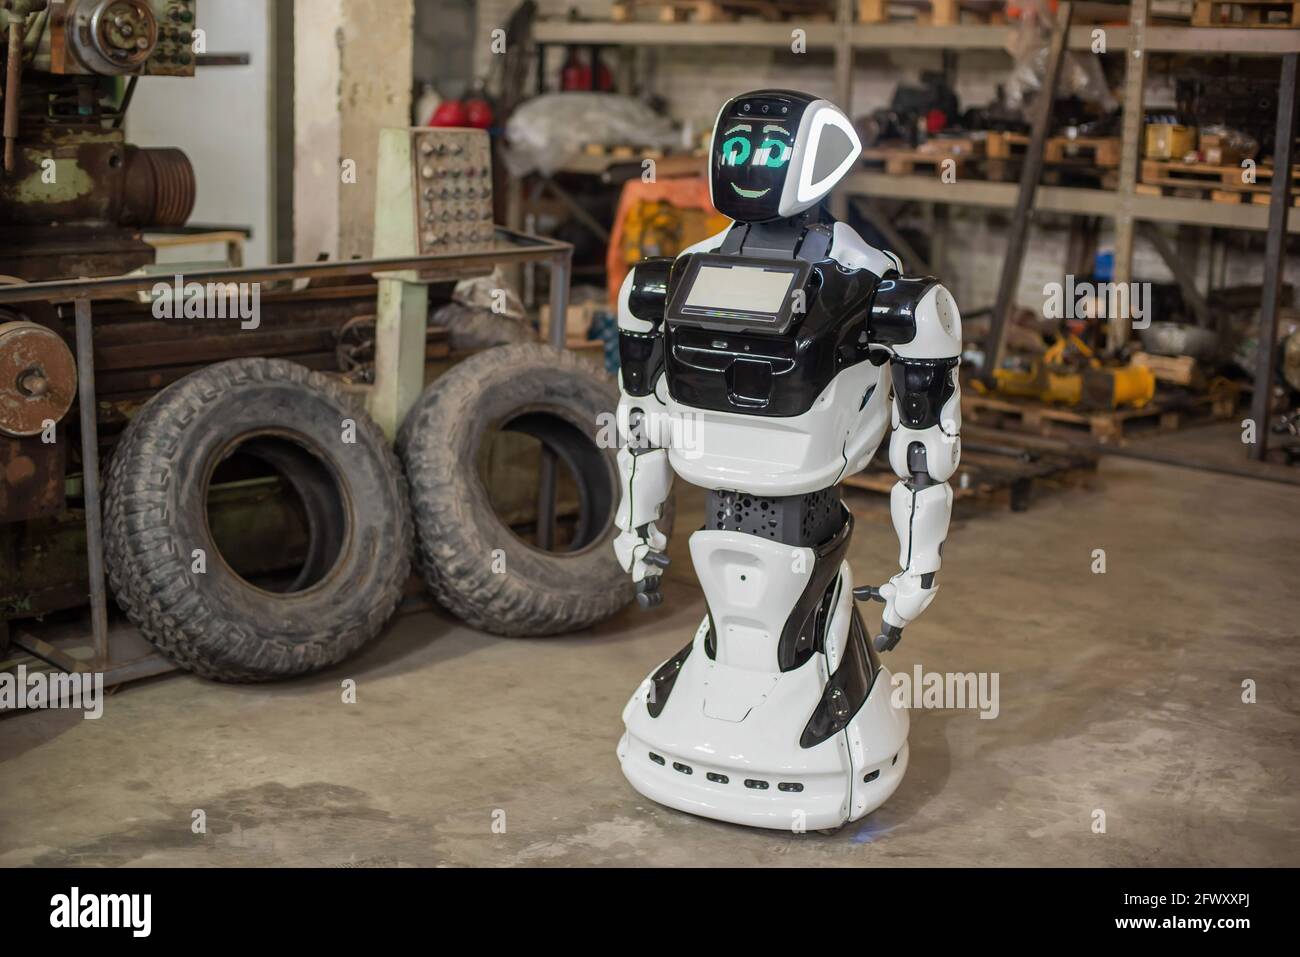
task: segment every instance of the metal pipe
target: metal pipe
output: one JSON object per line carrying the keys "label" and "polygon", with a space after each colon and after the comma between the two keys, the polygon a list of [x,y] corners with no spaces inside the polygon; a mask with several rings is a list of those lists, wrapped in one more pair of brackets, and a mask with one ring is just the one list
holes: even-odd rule
{"label": "metal pipe", "polygon": [[75,301],[75,326],[79,383],[79,399],[85,516],[92,628],[96,667],[101,670],[107,669],[109,660],[108,647],[107,608],[101,516],[96,397],[91,304],[86,298]]}
{"label": "metal pipe", "polygon": [[8,27],[8,37],[3,123],[4,153],[3,161],[5,172],[13,172],[15,165],[15,145],[19,130],[19,113],[21,98],[22,41],[22,27],[23,18],[11,11]]}
{"label": "metal pipe", "polygon": [[567,308],[569,295],[571,246],[562,251],[553,254],[550,258],[550,303],[551,315],[550,344],[557,349],[564,349],[566,344]]}
{"label": "metal pipe", "polygon": [[[536,545],[543,550],[550,550],[554,544],[558,459],[554,451],[543,443],[541,456],[538,493]],[[550,345],[559,350],[565,349],[571,248],[552,255],[550,262],[550,308],[551,312]]]}

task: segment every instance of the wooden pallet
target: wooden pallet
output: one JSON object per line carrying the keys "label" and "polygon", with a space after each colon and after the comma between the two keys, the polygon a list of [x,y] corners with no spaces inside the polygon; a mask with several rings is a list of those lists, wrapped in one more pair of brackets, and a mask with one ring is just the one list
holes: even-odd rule
{"label": "wooden pallet", "polygon": [[1237,403],[1236,389],[1226,389],[1215,393],[1161,395],[1143,407],[1089,412],[1048,405],[1034,400],[995,395],[964,394],[962,398],[962,419],[981,424],[1018,429],[1036,435],[1088,435],[1097,443],[1121,445],[1144,432],[1167,432],[1214,420],[1230,418],[1235,414]]}
{"label": "wooden pallet", "polygon": [[826,0],[617,0],[612,7],[611,19],[616,22],[630,22],[640,19],[639,14],[643,12],[653,13],[660,22],[733,22],[744,17],[755,17],[767,21],[781,21],[795,18],[818,21],[829,21],[834,19],[834,6]]}
{"label": "wooden pallet", "polygon": [[1140,182],[1135,184],[1135,193],[1139,195],[1158,196],[1204,200],[1213,198],[1213,193],[1218,191],[1208,187],[1160,185]]}
{"label": "wooden pallet", "polygon": [[[1097,189],[1114,190],[1118,185],[1118,170],[1098,167],[1088,163],[1067,163],[1054,166],[1043,166],[1039,184],[1053,186],[1084,186]],[[986,180],[994,182],[1019,182],[1023,160],[1018,158],[1007,159],[987,159],[983,165]]]}
{"label": "wooden pallet", "polygon": [[[1230,204],[1271,205],[1271,195],[1267,192],[1252,192],[1233,190],[1209,190],[1209,198],[1215,202]],[[1300,206],[1300,193],[1293,192],[1292,199],[1292,206]]]}
{"label": "wooden pallet", "polygon": [[661,158],[665,152],[661,149],[639,147],[630,145],[609,145],[597,143],[589,143],[584,145],[583,150],[584,155],[615,159],[624,159]]}
{"label": "wooden pallet", "polygon": [[[1138,194],[1209,200],[1219,203],[1269,205],[1273,169],[1267,166],[1256,167],[1256,183],[1243,183],[1240,179],[1242,168],[1237,166],[1145,160],[1142,165],[1141,182],[1136,184],[1135,190]],[[1293,169],[1293,205],[1300,206],[1300,166]]]}
{"label": "wooden pallet", "polygon": [[[1028,507],[1032,489],[1036,486],[1053,486],[1086,482],[1096,469],[1098,454],[1092,450],[1079,448],[1057,440],[968,426],[963,428],[961,464],[949,481],[955,500],[1008,498],[1012,511],[1022,511]],[[882,461],[843,481],[843,485],[889,495],[899,477]]]}
{"label": "wooden pallet", "polygon": [[1099,167],[1108,168],[1118,168],[1122,150],[1120,137],[1080,137],[1054,136],[1047,139],[1044,149],[1044,162],[1050,164],[1060,164],[1070,162],[1087,162]]}
{"label": "wooden pallet", "polygon": [[[1135,191],[1138,195],[1159,196],[1188,199],[1207,200],[1220,203],[1240,205],[1244,204],[1269,205],[1271,201],[1269,192],[1251,192],[1243,190],[1225,190],[1207,186],[1186,186],[1162,185],[1138,182],[1135,186]],[[1293,195],[1293,205],[1300,206],[1300,194]]]}
{"label": "wooden pallet", "polygon": [[[1118,140],[1113,138],[1087,138],[1071,140],[1066,137],[1053,137],[1045,145],[1042,183],[1049,185],[1077,185],[1079,179],[1096,188],[1115,189],[1118,183]],[[1026,134],[1000,131],[988,131],[984,136],[985,159],[984,170],[988,181],[1011,182],[1019,180],[1030,137]],[[1069,143],[1076,144],[1077,149],[1071,154]]]}
{"label": "wooden pallet", "polygon": [[[1141,162],[1140,181],[1149,185],[1210,190],[1246,192],[1268,192],[1271,187],[1273,168],[1267,165],[1256,165],[1255,170],[1255,183],[1242,182],[1243,168],[1239,165],[1217,165],[1205,163],[1189,163],[1148,159]],[[1292,166],[1292,182],[1300,187],[1300,166]]]}
{"label": "wooden pallet", "polygon": [[952,153],[886,147],[863,150],[862,161],[872,165],[882,165],[885,172],[891,175],[913,175],[919,171],[932,172],[937,176],[943,175],[945,161],[951,160],[955,163],[954,172],[958,178],[971,178],[978,156],[973,153]]}
{"label": "wooden pallet", "polygon": [[985,152],[987,157],[991,159],[1004,159],[1023,158],[1030,141],[1030,135],[1022,133],[992,130],[985,133]]}
{"label": "wooden pallet", "polygon": [[1300,3],[1289,0],[1200,0],[1196,3],[1191,22],[1194,27],[1229,27],[1300,29]]}
{"label": "wooden pallet", "polygon": [[888,22],[891,18],[912,19],[918,23],[939,26],[955,25],[961,23],[964,16],[968,22],[996,24],[1005,23],[1005,4],[999,0],[857,0],[857,18],[859,23],[876,24]]}

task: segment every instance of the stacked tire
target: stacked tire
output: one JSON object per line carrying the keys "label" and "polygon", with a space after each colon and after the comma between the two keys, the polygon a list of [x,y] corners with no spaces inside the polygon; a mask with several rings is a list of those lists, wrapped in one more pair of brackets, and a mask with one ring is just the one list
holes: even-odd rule
{"label": "stacked tire", "polygon": [[[105,490],[105,541],[110,583],[120,606],[145,637],[179,665],[202,676],[223,681],[265,681],[310,673],[343,660],[379,633],[396,608],[409,572],[411,526],[404,480],[383,433],[332,379],[285,360],[250,358],[219,363],[187,376],[156,395],[135,417],[113,455]],[[207,520],[207,496],[216,467],[237,450],[263,460],[287,478],[300,500],[312,535],[298,580],[282,591],[268,591],[245,579],[224,561]]]}
{"label": "stacked tire", "polygon": [[[418,567],[435,598],[464,622],[491,633],[512,636],[544,636],[581,630],[613,614],[633,600],[633,585],[615,559],[611,542],[618,531],[612,520],[620,490],[614,442],[599,440],[619,399],[612,382],[573,354],[533,343],[488,349],[458,364],[431,385],[408,415],[396,443],[411,490]],[[514,535],[496,514],[475,464],[483,441],[494,427],[532,435],[553,452],[577,483],[582,512],[573,548],[564,552],[542,550]]]}
{"label": "stacked tire", "polygon": [[[464,622],[493,634],[539,637],[582,630],[630,604],[634,588],[613,555],[614,515],[620,490],[614,441],[606,441],[619,394],[610,380],[570,353],[531,343],[490,348],[460,363],[435,381],[410,411],[398,438],[396,455],[381,431],[336,380],[285,360],[254,358],[227,361],[193,373],[154,396],[131,422],[111,458],[105,490],[105,542],[109,581],[118,603],[144,636],[180,666],[208,679],[253,682],[301,676],[340,662],[378,635],[397,608],[410,572],[411,553],[434,598]],[[238,453],[261,461],[294,492],[308,533],[305,554],[293,580],[271,589],[248,579],[226,562],[208,519],[208,497],[217,469]],[[476,464],[480,448],[494,429],[529,434],[549,450],[574,479],[581,504],[570,545],[563,552],[539,548],[515,534],[495,512]],[[658,524],[669,532],[671,509]]]}

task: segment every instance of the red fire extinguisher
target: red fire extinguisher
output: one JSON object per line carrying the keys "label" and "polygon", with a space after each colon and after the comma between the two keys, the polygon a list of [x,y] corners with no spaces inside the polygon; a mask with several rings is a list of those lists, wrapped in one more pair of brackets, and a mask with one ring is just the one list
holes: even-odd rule
{"label": "red fire extinguisher", "polygon": [[459,100],[453,99],[448,99],[441,102],[434,112],[429,124],[432,127],[463,127],[471,125],[468,121],[468,116],[466,105]]}
{"label": "red fire extinguisher", "polygon": [[576,47],[569,47],[566,61],[561,69],[560,86],[561,91],[583,91],[591,89],[591,72],[589,67],[581,62]]}
{"label": "red fire extinguisher", "polygon": [[477,92],[465,101],[466,121],[467,126],[479,129],[488,129],[492,126],[494,119],[494,112],[490,103],[482,92]]}

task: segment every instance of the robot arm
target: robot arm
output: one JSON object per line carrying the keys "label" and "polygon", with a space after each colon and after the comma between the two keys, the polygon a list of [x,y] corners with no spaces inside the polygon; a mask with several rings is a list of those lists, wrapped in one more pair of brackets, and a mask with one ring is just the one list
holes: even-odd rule
{"label": "robot arm", "polygon": [[629,273],[620,291],[618,306],[621,369],[618,426],[621,447],[617,456],[623,496],[614,521],[620,531],[613,544],[619,561],[637,585],[637,601],[645,609],[660,603],[659,578],[669,561],[663,553],[668,540],[655,526],[671,488],[673,474],[668,459],[667,444],[659,434],[667,417],[654,391],[663,373],[663,311],[671,259],[642,261]]}
{"label": "robot arm", "polygon": [[902,570],[878,589],[866,588],[864,596],[883,601],[882,634],[875,639],[878,650],[890,650],[900,641],[903,628],[920,615],[935,597],[942,545],[948,532],[953,495],[947,480],[956,471],[960,456],[960,402],[958,370],[961,342],[960,314],[947,289],[930,281],[897,280],[877,297],[872,319],[893,332],[891,368],[894,396],[890,462],[900,479],[891,492],[891,514],[900,545],[899,563]]}

